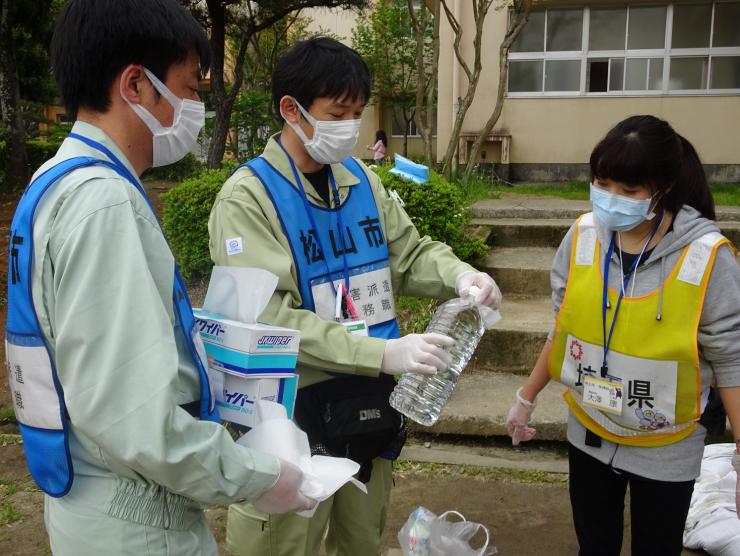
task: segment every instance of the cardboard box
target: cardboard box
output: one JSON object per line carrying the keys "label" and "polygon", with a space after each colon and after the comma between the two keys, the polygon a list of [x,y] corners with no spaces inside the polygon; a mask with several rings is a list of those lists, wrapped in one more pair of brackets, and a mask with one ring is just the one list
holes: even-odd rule
{"label": "cardboard box", "polygon": [[260,377],[243,375],[239,376],[229,373],[215,373],[210,374],[223,377],[223,381],[220,385],[217,377],[214,381],[214,389],[216,396],[216,403],[221,419],[250,427],[254,425],[255,402],[260,399],[272,401],[282,404],[286,409],[288,418],[292,419],[294,410],[298,383],[298,378],[296,374],[280,377]]}
{"label": "cardboard box", "polygon": [[300,338],[300,331],[258,323],[248,324],[228,319],[216,314],[206,312],[201,309],[194,309],[194,313],[206,351],[210,369],[236,375],[293,375],[297,361]]}

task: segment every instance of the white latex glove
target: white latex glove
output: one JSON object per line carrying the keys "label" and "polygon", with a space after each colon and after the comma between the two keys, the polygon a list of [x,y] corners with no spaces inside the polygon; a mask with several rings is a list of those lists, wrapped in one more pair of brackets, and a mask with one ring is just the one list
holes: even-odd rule
{"label": "white latex glove", "polygon": [[734,454],[732,458],[732,465],[737,475],[736,490],[735,494],[736,508],[736,512],[739,519],[740,517],[740,454]]}
{"label": "white latex glove", "polygon": [[299,489],[303,481],[303,473],[299,467],[286,461],[279,459],[280,465],[279,475],[277,481],[253,503],[256,510],[265,513],[274,513],[278,514],[299,511],[312,510],[318,502],[300,494]]}
{"label": "white latex glove", "polygon": [[475,303],[486,306],[492,309],[498,309],[501,303],[502,295],[498,286],[491,276],[484,272],[466,271],[457,276],[455,290],[459,297],[463,299],[471,296],[470,289],[473,286],[478,287],[480,291],[474,296]]}
{"label": "white latex glove", "polygon": [[509,411],[506,422],[507,431],[512,440],[512,445],[516,446],[522,441],[526,442],[532,439],[537,431],[533,428],[528,426],[532,415],[536,406],[536,402],[531,402],[521,397],[521,388],[516,392],[517,401],[513,407]]}
{"label": "white latex glove", "polygon": [[451,361],[451,355],[444,350],[454,345],[454,340],[447,336],[436,333],[426,333],[422,334],[410,334],[398,339],[387,340],[381,366],[381,372],[388,374],[411,373],[427,374],[432,375],[448,367]]}

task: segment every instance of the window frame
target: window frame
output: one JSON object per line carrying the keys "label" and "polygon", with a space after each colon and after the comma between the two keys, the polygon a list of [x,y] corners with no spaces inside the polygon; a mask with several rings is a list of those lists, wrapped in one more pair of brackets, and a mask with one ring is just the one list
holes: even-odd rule
{"label": "window frame", "polygon": [[[719,57],[740,57],[740,46],[732,47],[713,47],[716,4],[737,3],[736,0],[715,0],[710,3],[712,7],[710,26],[709,46],[705,48],[672,48],[672,40],[674,3],[654,5],[666,8],[666,19],[664,48],[652,49],[628,49],[629,39],[629,22],[632,5],[618,6],[627,9],[625,21],[625,41],[623,50],[589,50],[590,19],[591,7],[587,6],[573,9],[582,9],[582,38],[580,51],[509,52],[507,63],[519,61],[543,61],[541,90],[528,92],[509,92],[507,83],[506,98],[531,98],[554,97],[562,98],[579,97],[593,97],[698,96],[734,96],[740,94],[740,88],[724,89],[712,89],[713,59]],[[701,89],[670,89],[671,58],[699,57],[708,59],[706,87]],[[587,70],[589,59],[603,59],[621,58],[623,61],[622,90],[591,92],[587,90]],[[626,82],[627,59],[650,59],[659,58],[663,59],[662,87],[658,89],[647,89],[625,90]],[[548,60],[581,60],[579,91],[545,91]],[[562,9],[568,6],[545,7],[544,43],[543,48],[547,49],[547,34],[548,12],[552,9]],[[611,83],[611,63],[610,61],[607,79],[607,89]],[[649,86],[649,80],[646,76],[645,86]],[[507,81],[511,73],[507,72]]]}

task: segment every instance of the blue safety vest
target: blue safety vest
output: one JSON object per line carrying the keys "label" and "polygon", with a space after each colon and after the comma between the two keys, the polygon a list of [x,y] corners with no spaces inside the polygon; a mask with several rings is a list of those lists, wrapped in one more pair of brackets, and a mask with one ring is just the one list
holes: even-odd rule
{"label": "blue safety vest", "polygon": [[316,312],[323,318],[329,319],[333,316],[331,309],[336,289],[347,277],[349,297],[354,301],[358,318],[367,321],[369,336],[388,339],[400,337],[400,331],[396,320],[387,244],[370,183],[359,163],[350,157],[342,165],[359,179],[360,183],[352,187],[344,203],[332,209],[308,203],[303,191],[298,189],[265,159],[259,157],[245,163],[263,184],[274,206],[291,249],[302,300],[302,308]]}
{"label": "blue safety vest", "polygon": [[[53,497],[61,497],[69,492],[73,481],[73,470],[69,447],[69,420],[64,401],[64,393],[35,309],[32,294],[32,275],[34,268],[33,222],[36,209],[47,190],[68,174],[78,169],[95,165],[105,166],[112,169],[130,182],[149,201],[140,183],[116,157],[104,146],[85,137],[71,133],[70,137],[83,141],[109,156],[114,163],[94,157],[77,157],[60,162],[37,177],[26,189],[15,212],[11,227],[9,246],[8,291],[8,317],[6,329],[6,351],[12,399],[23,442],[28,468],[34,480],[43,491]],[[201,341],[196,330],[191,304],[178,269],[176,266],[173,288],[173,304],[177,321],[184,331],[192,359],[198,370],[200,381],[200,402],[199,415],[202,420],[220,421],[204,363],[204,352],[195,345]]]}

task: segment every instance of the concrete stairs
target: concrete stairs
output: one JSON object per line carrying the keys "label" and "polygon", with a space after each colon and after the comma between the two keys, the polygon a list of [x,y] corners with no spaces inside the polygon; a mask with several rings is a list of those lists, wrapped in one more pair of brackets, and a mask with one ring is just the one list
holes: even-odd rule
{"label": "concrete stairs", "polygon": [[[515,392],[524,382],[540,352],[548,333],[554,325],[554,315],[550,296],[549,273],[556,250],[565,234],[578,216],[590,210],[590,202],[556,199],[481,200],[472,207],[471,230],[492,246],[490,254],[480,266],[495,278],[504,295],[501,321],[484,335],[473,359],[465,371],[439,421],[431,428],[419,426],[415,429],[424,432],[475,437],[506,436],[505,421],[508,411],[515,399]],[[568,414],[562,395],[564,387],[552,382],[541,394],[532,424],[537,430],[537,439],[564,441]],[[740,207],[717,207],[718,225],[736,245],[740,245]]]}

